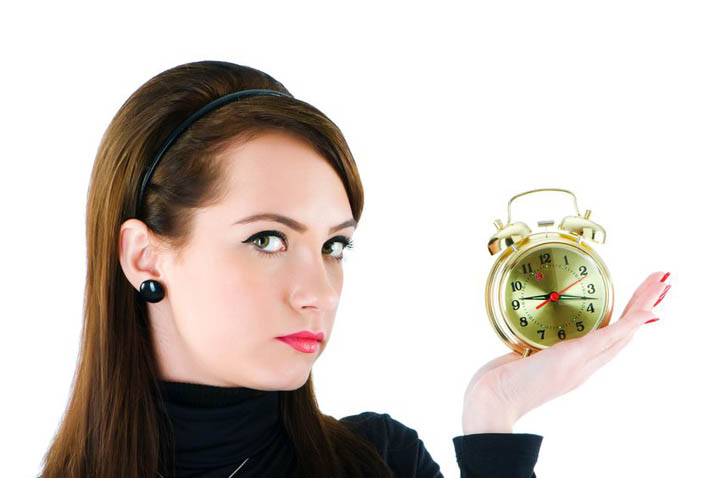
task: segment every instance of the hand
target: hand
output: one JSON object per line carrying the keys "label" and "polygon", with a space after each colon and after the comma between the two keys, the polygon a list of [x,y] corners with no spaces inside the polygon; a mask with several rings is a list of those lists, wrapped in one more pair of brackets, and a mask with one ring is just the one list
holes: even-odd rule
{"label": "hand", "polygon": [[612,359],[630,340],[639,327],[657,314],[651,311],[668,284],[661,281],[664,272],[654,272],[638,287],[625,308],[619,320],[602,328],[594,330],[581,337],[560,342],[534,353],[523,359],[521,355],[514,351],[493,360],[481,367],[473,376],[465,392],[462,422],[464,434],[483,433],[511,433],[514,422],[527,412],[552,399],[576,388],[598,369]]}

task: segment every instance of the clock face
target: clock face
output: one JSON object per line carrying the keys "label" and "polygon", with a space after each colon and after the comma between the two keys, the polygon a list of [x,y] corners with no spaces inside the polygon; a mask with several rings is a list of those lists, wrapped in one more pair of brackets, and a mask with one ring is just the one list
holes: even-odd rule
{"label": "clock face", "polygon": [[503,312],[510,327],[517,336],[539,348],[548,347],[560,341],[579,337],[592,330],[602,321],[608,294],[600,269],[591,256],[578,249],[557,244],[547,244],[531,249],[516,261],[502,287],[504,308]]}

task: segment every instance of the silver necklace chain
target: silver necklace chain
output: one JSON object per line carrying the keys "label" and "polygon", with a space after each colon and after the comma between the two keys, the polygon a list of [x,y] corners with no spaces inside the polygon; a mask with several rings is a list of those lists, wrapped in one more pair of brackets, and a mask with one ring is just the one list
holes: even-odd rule
{"label": "silver necklace chain", "polygon": [[[228,478],[232,478],[242,466],[246,463],[249,458],[250,457],[248,457],[228,476]],[[158,472],[156,473],[162,478],[164,478],[164,476]]]}

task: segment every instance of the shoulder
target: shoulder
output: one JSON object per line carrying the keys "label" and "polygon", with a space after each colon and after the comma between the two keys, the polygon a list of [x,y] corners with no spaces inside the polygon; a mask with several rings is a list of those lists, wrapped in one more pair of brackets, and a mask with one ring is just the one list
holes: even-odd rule
{"label": "shoulder", "polygon": [[390,414],[368,411],[344,417],[340,421],[373,443],[397,477],[430,478],[443,478],[438,465],[432,458],[415,429],[394,418]]}
{"label": "shoulder", "polygon": [[389,413],[379,413],[371,411],[366,411],[361,413],[344,417],[339,420],[348,425],[353,429],[361,433],[373,441],[374,443],[383,445],[383,449],[392,450],[402,449],[416,444],[419,439],[417,431],[394,418]]}

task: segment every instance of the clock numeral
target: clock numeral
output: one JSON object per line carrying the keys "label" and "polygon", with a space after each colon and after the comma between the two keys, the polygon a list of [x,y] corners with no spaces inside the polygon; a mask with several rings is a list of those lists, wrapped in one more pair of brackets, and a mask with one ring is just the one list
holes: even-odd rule
{"label": "clock numeral", "polygon": [[520,325],[524,327],[528,325],[528,323],[527,318],[523,316],[523,317],[520,318]]}
{"label": "clock numeral", "polygon": [[586,310],[589,312],[595,312],[595,310],[592,303],[591,302]]}
{"label": "clock numeral", "polygon": [[569,265],[568,258],[567,260],[567,255],[564,255],[564,257],[565,265]]}
{"label": "clock numeral", "polygon": [[595,289],[594,284],[588,284],[588,293],[593,294],[595,293]]}
{"label": "clock numeral", "polygon": [[541,336],[541,340],[545,340],[544,339],[545,330],[543,329],[539,330],[537,330],[537,334],[538,332]]}
{"label": "clock numeral", "polygon": [[512,302],[512,306],[513,310],[518,310],[520,306],[520,304],[518,300],[513,300]]}
{"label": "clock numeral", "polygon": [[527,263],[529,264],[523,264],[522,266],[523,270],[523,274],[533,273],[531,272],[533,272],[531,264]]}
{"label": "clock numeral", "polygon": [[578,331],[580,331],[584,330],[584,326],[582,322],[583,321],[578,321],[580,322],[576,322],[576,326]]}
{"label": "clock numeral", "polygon": [[565,331],[562,329],[561,328],[558,332],[558,337],[562,340],[564,340],[566,337]]}
{"label": "clock numeral", "polygon": [[518,291],[522,289],[522,285],[520,281],[515,281],[511,283],[512,291]]}
{"label": "clock numeral", "polygon": [[579,267],[580,273],[580,275],[587,275],[587,267],[583,265]]}
{"label": "clock numeral", "polygon": [[544,253],[540,255],[540,264],[550,263],[551,262],[551,258],[550,253]]}

